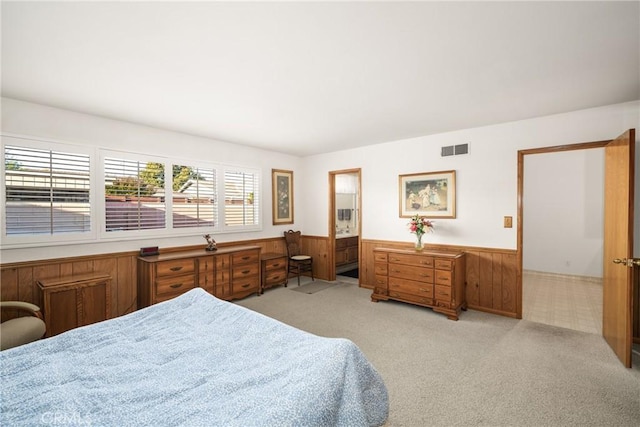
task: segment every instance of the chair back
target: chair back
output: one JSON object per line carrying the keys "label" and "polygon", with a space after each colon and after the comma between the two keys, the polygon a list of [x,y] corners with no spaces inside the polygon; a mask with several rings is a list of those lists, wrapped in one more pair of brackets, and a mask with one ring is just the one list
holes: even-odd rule
{"label": "chair back", "polygon": [[298,231],[289,230],[284,232],[285,241],[286,243],[287,253],[289,258],[293,256],[299,255],[301,254],[300,243],[300,238],[302,232]]}

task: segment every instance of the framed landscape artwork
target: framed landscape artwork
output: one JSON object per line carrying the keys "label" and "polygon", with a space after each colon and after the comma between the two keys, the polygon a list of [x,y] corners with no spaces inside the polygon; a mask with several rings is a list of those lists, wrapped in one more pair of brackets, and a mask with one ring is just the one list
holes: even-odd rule
{"label": "framed landscape artwork", "polygon": [[272,169],[272,191],[273,221],[273,225],[286,224],[292,224],[294,221],[293,206],[293,171],[282,170],[276,169]]}
{"label": "framed landscape artwork", "polygon": [[399,176],[399,213],[400,217],[411,217],[417,214],[429,218],[455,218],[456,195],[455,192],[455,170],[450,171],[446,171],[410,174]]}

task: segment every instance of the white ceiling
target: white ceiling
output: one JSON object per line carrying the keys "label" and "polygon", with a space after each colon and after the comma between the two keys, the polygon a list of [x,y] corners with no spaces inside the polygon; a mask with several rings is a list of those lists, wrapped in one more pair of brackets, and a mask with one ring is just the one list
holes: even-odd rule
{"label": "white ceiling", "polygon": [[600,106],[640,99],[640,2],[326,2],[257,2],[2,2],[2,96],[303,156],[383,142]]}

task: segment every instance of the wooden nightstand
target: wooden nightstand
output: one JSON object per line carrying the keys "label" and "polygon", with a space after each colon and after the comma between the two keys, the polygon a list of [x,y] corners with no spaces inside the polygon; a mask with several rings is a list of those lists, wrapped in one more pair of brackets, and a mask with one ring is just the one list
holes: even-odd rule
{"label": "wooden nightstand", "polygon": [[287,267],[288,261],[287,256],[279,253],[266,253],[261,255],[261,294],[265,290],[274,286],[283,285],[286,287],[288,283],[288,271]]}

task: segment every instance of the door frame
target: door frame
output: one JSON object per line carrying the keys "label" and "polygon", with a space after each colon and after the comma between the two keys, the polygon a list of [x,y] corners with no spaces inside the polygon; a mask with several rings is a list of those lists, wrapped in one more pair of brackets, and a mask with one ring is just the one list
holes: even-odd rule
{"label": "door frame", "polygon": [[[526,155],[534,154],[549,153],[597,148],[605,149],[614,139],[609,140],[583,143],[538,148],[518,151],[518,197],[517,201],[518,205],[517,219],[518,223],[517,230],[517,255],[516,314],[517,319],[522,319],[522,282],[523,260],[523,223],[524,219],[523,208],[524,186],[524,159]],[[634,322],[633,317],[636,315],[632,309],[630,315],[629,324]],[[631,367],[631,362],[626,363],[621,357],[621,360],[626,367]],[[607,196],[605,191],[603,203],[607,203]],[[632,356],[629,350],[629,358]],[[603,326],[603,337],[604,335],[604,324]],[[631,159],[632,163],[636,159]]]}
{"label": "door frame", "polygon": [[[328,265],[328,281],[336,281],[335,251],[336,247],[335,218],[335,212],[336,208],[335,199],[335,179],[336,175],[349,174],[356,174],[358,179],[357,188],[358,193],[356,211],[358,246],[358,264],[360,267],[362,261],[361,252],[361,231],[362,221],[361,210],[362,200],[361,177],[361,168],[355,168],[351,169],[347,169],[334,171],[330,171],[328,175],[329,181],[328,225],[329,233],[329,239],[327,259]],[[361,275],[359,275],[358,282],[361,283]]]}
{"label": "door frame", "polygon": [[518,182],[517,197],[517,264],[516,307],[516,318],[522,319],[522,287],[523,265],[523,223],[524,219],[523,210],[524,184],[524,164],[525,156],[535,154],[552,153],[599,148],[603,148],[613,140],[600,141],[544,147],[532,149],[518,150],[518,169],[517,178]]}

